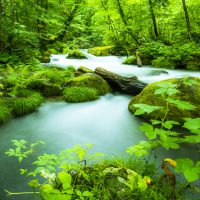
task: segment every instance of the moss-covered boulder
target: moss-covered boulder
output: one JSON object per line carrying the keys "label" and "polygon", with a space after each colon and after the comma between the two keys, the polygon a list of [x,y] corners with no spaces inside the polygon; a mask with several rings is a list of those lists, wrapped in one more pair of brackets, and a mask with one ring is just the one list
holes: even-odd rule
{"label": "moss-covered boulder", "polygon": [[166,57],[158,57],[158,58],[152,61],[152,66],[158,68],[162,68],[175,69],[176,65],[173,61],[170,60],[165,58]]}
{"label": "moss-covered boulder", "polygon": [[83,74],[88,73],[93,73],[94,71],[83,66],[80,66],[75,72],[75,76],[77,77]]}
{"label": "moss-covered boulder", "polygon": [[[167,108],[166,106],[167,104],[166,102],[160,94],[155,94],[155,90],[159,89],[159,84],[168,82],[171,83],[176,84],[179,91],[179,93],[177,93],[171,96],[171,98],[182,101],[185,101],[197,107],[193,110],[189,110],[177,108],[174,103],[169,103],[168,106],[169,111],[165,119],[170,120],[175,120],[181,122],[183,121],[183,118],[195,118],[200,116],[200,78],[194,77],[184,77],[186,78],[175,79],[177,78],[162,81],[150,84],[144,88],[142,92],[138,95],[132,98],[132,99],[129,103],[128,107],[131,113],[134,114],[137,109],[134,105],[135,104],[146,104],[156,106],[162,106],[163,108],[155,111],[149,114],[144,114],[143,117],[147,119],[163,119],[165,116]],[[193,82],[191,81],[195,82],[192,84],[187,84]]]}
{"label": "moss-covered boulder", "polygon": [[87,73],[78,77],[72,78],[66,81],[65,86],[68,87],[76,86],[77,87],[86,87],[93,88],[97,90],[99,95],[103,95],[109,92],[110,91],[110,87],[106,81],[104,79],[97,75],[92,73]]}
{"label": "moss-covered boulder", "polygon": [[76,49],[74,50],[69,51],[68,56],[65,58],[76,59],[87,59],[87,57],[83,54],[85,53],[83,53],[79,50]]}
{"label": "moss-covered boulder", "polygon": [[96,56],[107,56],[113,54],[114,48],[116,47],[112,46],[103,46],[99,47],[96,47],[88,49],[88,52]]}
{"label": "moss-covered boulder", "polygon": [[53,83],[50,82],[43,78],[44,79],[40,78],[42,79],[33,79],[28,82],[27,87],[27,88],[32,90],[39,91],[42,95],[46,97],[57,96],[61,95],[61,88],[59,84]]}
{"label": "moss-covered boulder", "polygon": [[40,62],[43,63],[49,63],[51,59],[50,60],[50,56],[44,55],[40,57]]}
{"label": "moss-covered boulder", "polygon": [[97,90],[92,88],[84,87],[67,87],[69,88],[65,88],[63,92],[63,97],[66,102],[73,103],[86,102],[95,100],[99,98],[99,96]]}
{"label": "moss-covered boulder", "polygon": [[135,56],[131,56],[127,58],[123,61],[122,65],[123,64],[134,65],[137,65],[137,58]]}

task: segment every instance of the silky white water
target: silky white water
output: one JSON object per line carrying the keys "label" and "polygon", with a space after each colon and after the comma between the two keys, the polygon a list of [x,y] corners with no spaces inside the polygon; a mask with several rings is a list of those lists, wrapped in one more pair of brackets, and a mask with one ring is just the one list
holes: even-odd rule
{"label": "silky white water", "polygon": [[[125,152],[126,148],[146,138],[143,133],[139,132],[139,127],[142,122],[140,119],[131,115],[128,110],[128,106],[131,96],[116,94],[107,94],[98,100],[85,103],[70,104],[62,101],[56,102],[46,102],[35,112],[25,116],[13,119],[0,127],[0,148],[1,158],[0,166],[1,170],[0,181],[0,199],[4,200],[8,199],[15,200],[30,200],[35,198],[28,196],[19,196],[7,197],[3,190],[6,189],[13,192],[30,191],[30,187],[26,186],[27,178],[19,175],[19,168],[25,168],[31,166],[32,158],[19,165],[16,159],[7,157],[4,152],[10,148],[10,140],[15,139],[24,139],[30,142],[34,142],[38,140],[44,140],[46,144],[39,147],[37,153],[33,157],[44,152],[49,153],[55,153],[67,148],[72,147],[76,144],[83,144],[90,143],[94,144],[93,151],[104,152],[107,157],[116,154],[126,156]],[[136,66],[120,65],[123,59],[115,56],[101,57],[96,57],[90,54],[86,54],[88,58],[83,60],[73,59],[66,59],[64,55],[52,55],[52,60],[50,64],[56,65],[61,67],[65,67],[72,65],[76,67],[85,66],[93,70],[99,66],[120,74],[129,76],[136,75],[141,80],[145,82],[152,82],[173,77],[182,77],[187,75],[192,76],[200,76],[200,72],[193,72],[170,70],[166,70],[169,74],[162,73],[161,69],[153,69],[150,67],[144,67],[140,68]],[[182,150],[162,152],[162,156],[175,158],[181,156],[188,157],[192,156],[197,159],[199,155],[195,154],[195,149],[186,144]]]}

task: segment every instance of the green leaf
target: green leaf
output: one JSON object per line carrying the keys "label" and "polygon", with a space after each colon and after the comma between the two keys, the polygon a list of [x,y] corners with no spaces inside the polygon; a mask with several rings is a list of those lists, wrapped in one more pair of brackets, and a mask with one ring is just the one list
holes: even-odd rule
{"label": "green leaf", "polygon": [[139,109],[133,114],[136,115],[141,115],[145,113],[149,113],[148,114],[154,111],[158,110],[162,108],[161,106],[155,106],[144,104],[134,104],[133,106]]}
{"label": "green leaf", "polygon": [[167,100],[169,103],[173,104],[178,108],[182,110],[195,110],[196,108],[197,107],[188,102],[184,101],[177,100],[169,98]]}
{"label": "green leaf", "polygon": [[172,125],[179,125],[179,122],[175,121],[167,121],[162,123],[163,127],[168,128],[166,129],[170,129],[174,126]]}
{"label": "green leaf", "polygon": [[58,177],[61,182],[63,187],[65,190],[70,189],[71,185],[72,178],[71,175],[66,172],[63,171],[58,173]]}
{"label": "green leaf", "polygon": [[35,179],[31,181],[27,184],[31,187],[34,188],[36,188],[40,186],[40,185],[38,181],[38,179]]}
{"label": "green leaf", "polygon": [[153,129],[153,126],[147,123],[143,123],[140,127],[139,129],[144,132],[145,132],[145,133],[149,140],[150,139],[151,140],[156,138],[156,133]]}
{"label": "green leaf", "polygon": [[200,169],[198,165],[198,162],[196,166],[194,165],[194,161],[190,160],[192,159],[186,158],[181,158],[176,160],[177,164],[176,169],[175,167],[176,172],[180,172],[183,173],[188,182],[192,182],[198,180],[199,178]]}
{"label": "green leaf", "polygon": [[137,158],[138,157],[145,156],[149,154],[149,151],[151,148],[152,147],[150,142],[146,141],[140,141],[139,144],[132,146],[128,148],[127,148],[126,152],[129,154],[135,154]]}
{"label": "green leaf", "polygon": [[85,191],[81,194],[85,197],[90,197],[94,195],[92,193],[88,191]]}
{"label": "green leaf", "polygon": [[189,118],[185,118],[185,122],[186,121],[183,126],[185,128],[189,130],[193,133],[198,134],[200,134],[200,118],[193,119]]}

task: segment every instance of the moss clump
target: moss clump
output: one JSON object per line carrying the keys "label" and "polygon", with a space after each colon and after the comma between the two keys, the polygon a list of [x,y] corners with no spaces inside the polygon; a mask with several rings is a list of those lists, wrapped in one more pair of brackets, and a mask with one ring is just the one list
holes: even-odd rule
{"label": "moss clump", "polygon": [[122,64],[135,65],[137,64],[137,58],[135,56],[131,56],[127,58],[123,61],[123,63]]}
{"label": "moss clump", "polygon": [[174,62],[170,60],[163,57],[158,57],[158,58],[152,61],[152,66],[158,68],[164,68],[175,69],[176,66]]}
{"label": "moss clump", "polygon": [[95,74],[90,73],[86,73],[78,77],[67,80],[65,84],[66,87],[70,87],[74,86],[79,87],[86,87],[93,88],[97,90],[99,95],[103,95],[109,92],[110,91],[110,87],[106,81],[99,76]]}
{"label": "moss clump", "polygon": [[68,55],[67,58],[71,58],[74,59],[72,58],[77,59],[87,59],[87,58],[81,51],[74,49],[76,50],[71,50]]}
{"label": "moss clump", "polygon": [[40,58],[40,62],[43,63],[49,63],[51,59],[50,58],[49,56],[45,55],[46,56],[41,56]]}
{"label": "moss clump", "polygon": [[11,118],[11,114],[10,110],[6,104],[2,101],[0,101],[0,124],[2,124]]}
{"label": "moss clump", "polygon": [[95,71],[91,71],[93,70],[87,68],[83,66],[81,66],[76,70],[75,75],[76,77],[86,73],[92,73]]}
{"label": "moss clump", "polygon": [[[186,78],[176,79],[176,78],[153,83],[145,87],[143,91],[138,95],[132,98],[132,99],[129,103],[129,107],[128,107],[131,113],[134,114],[137,109],[134,106],[134,104],[145,104],[157,106],[162,106],[163,108],[164,109],[157,110],[149,114],[144,114],[143,117],[149,119],[163,119],[165,115],[167,109],[166,106],[166,102],[162,97],[161,95],[155,94],[155,90],[159,88],[158,84],[166,82],[171,82],[169,83],[177,84],[179,92],[173,96],[171,97],[174,99],[178,99],[182,101],[186,101],[190,103],[195,106],[196,106],[196,109],[191,111],[192,110],[183,110],[178,108],[173,104],[169,104],[169,111],[166,117],[166,120],[175,120],[181,122],[183,121],[183,118],[194,118],[199,117],[200,109],[200,78],[192,77],[188,77]],[[195,80],[197,84],[189,85],[184,83],[188,80]]]}
{"label": "moss clump", "polygon": [[29,91],[21,91],[16,98],[12,99],[10,103],[10,108],[12,109],[12,113],[17,116],[18,116],[33,112],[34,111],[40,106],[43,101],[43,97],[38,93],[33,92]]}
{"label": "moss clump", "polygon": [[86,87],[68,87],[70,88],[65,88],[63,92],[63,97],[65,101],[71,103],[86,102],[95,100],[99,98],[98,93],[95,89]]}
{"label": "moss clump", "polygon": [[111,46],[102,46],[100,47],[96,47],[88,49],[88,52],[96,56],[107,56],[112,54],[115,47]]}

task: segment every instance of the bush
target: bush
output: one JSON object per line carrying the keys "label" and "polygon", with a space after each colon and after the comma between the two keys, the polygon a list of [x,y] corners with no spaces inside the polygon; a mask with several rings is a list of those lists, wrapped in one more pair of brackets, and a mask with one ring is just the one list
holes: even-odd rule
{"label": "bush", "polygon": [[68,55],[67,58],[71,58],[74,59],[72,58],[79,59],[87,59],[87,58],[81,51],[77,50],[71,50]]}
{"label": "bush", "polygon": [[11,118],[11,113],[9,107],[8,109],[8,105],[7,107],[4,102],[0,101],[0,124],[2,124]]}
{"label": "bush", "polygon": [[95,100],[99,98],[98,93],[95,89],[86,87],[68,87],[70,88],[65,88],[63,92],[63,96],[65,101],[68,102],[73,103],[84,102],[91,101]]}
{"label": "bush", "polygon": [[123,63],[122,64],[135,65],[137,64],[137,58],[135,56],[131,56],[127,58],[123,61]]}
{"label": "bush", "polygon": [[176,66],[174,62],[163,57],[158,57],[158,58],[152,61],[152,66],[158,68],[164,68],[175,69]]}
{"label": "bush", "polygon": [[12,109],[12,113],[17,116],[18,116],[33,112],[34,111],[40,106],[43,101],[43,97],[38,93],[33,92],[29,91],[20,91],[17,97],[11,100],[10,107]]}

